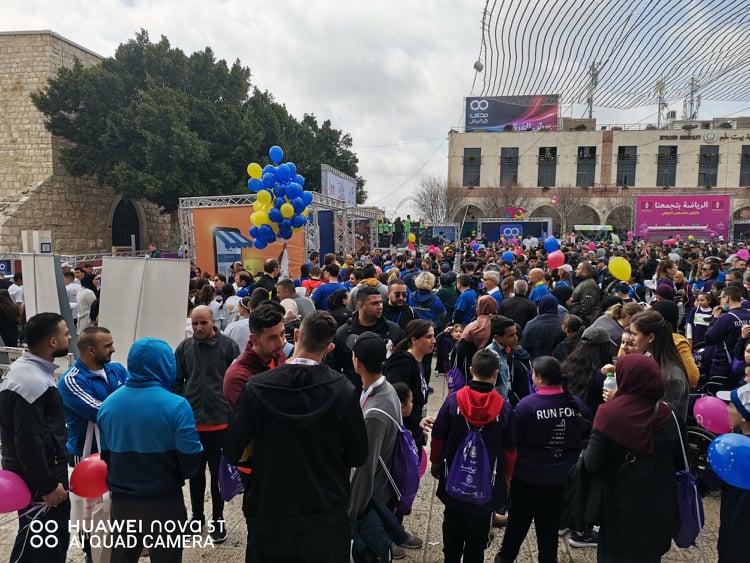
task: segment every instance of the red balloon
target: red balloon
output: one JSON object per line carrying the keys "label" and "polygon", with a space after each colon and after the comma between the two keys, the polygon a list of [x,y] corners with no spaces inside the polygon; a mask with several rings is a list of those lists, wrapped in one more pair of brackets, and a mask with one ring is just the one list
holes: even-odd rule
{"label": "red balloon", "polygon": [[548,269],[552,270],[557,268],[563,265],[565,261],[565,257],[562,251],[556,250],[548,255],[547,266],[548,264]]}
{"label": "red balloon", "polygon": [[107,470],[107,465],[100,457],[98,452],[87,457],[77,464],[72,473],[70,479],[70,490],[77,495],[84,498],[96,498],[101,496],[108,490],[106,482]]}

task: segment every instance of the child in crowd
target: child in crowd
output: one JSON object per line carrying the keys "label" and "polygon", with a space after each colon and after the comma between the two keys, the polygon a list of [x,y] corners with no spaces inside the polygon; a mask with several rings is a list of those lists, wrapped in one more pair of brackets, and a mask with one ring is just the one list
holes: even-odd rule
{"label": "child in crowd", "polygon": [[460,340],[464,326],[458,322],[449,326],[436,337],[436,346],[435,344],[437,373],[445,375],[452,365],[452,356],[454,352],[457,340]]}
{"label": "child in crowd", "polygon": [[[484,551],[488,544],[493,512],[506,504],[507,485],[513,472],[516,457],[512,407],[495,390],[494,384],[498,373],[497,357],[490,350],[480,350],[474,354],[471,363],[471,379],[467,386],[448,396],[442,406],[433,427],[430,458],[432,476],[439,479],[437,495],[445,506],[443,525],[443,543],[444,561],[448,563],[467,562],[480,562],[484,560]],[[496,478],[493,483],[490,497],[485,504],[476,504],[458,498],[449,492],[446,486],[447,482],[456,478],[448,473],[457,470],[453,465],[454,456],[461,454],[462,445],[470,429],[479,430],[490,464],[495,467]]]}

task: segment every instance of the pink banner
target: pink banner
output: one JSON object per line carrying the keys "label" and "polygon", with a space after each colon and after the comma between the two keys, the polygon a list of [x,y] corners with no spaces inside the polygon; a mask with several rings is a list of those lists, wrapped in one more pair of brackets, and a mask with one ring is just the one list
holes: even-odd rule
{"label": "pink banner", "polygon": [[730,195],[685,195],[683,196],[640,196],[636,198],[635,228],[637,236],[647,239],[676,238],[686,238],[691,234],[697,239],[720,237],[728,240],[730,213]]}

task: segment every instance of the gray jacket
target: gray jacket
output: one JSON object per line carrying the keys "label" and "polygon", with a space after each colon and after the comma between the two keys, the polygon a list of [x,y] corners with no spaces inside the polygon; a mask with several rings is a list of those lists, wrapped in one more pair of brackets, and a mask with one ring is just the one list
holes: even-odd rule
{"label": "gray jacket", "polygon": [[586,326],[590,326],[598,316],[599,312],[600,300],[599,288],[593,278],[589,277],[581,281],[575,288],[572,297],[572,302],[570,308],[570,313],[579,316],[584,322]]}

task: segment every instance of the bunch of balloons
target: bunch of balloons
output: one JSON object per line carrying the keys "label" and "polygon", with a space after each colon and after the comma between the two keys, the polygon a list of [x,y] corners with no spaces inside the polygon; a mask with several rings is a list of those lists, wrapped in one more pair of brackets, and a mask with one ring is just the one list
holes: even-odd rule
{"label": "bunch of balloons", "polygon": [[557,195],[553,195],[551,199],[551,203],[553,207],[558,207],[559,205],[559,199]]}
{"label": "bunch of balloons", "polygon": [[250,163],[247,168],[247,172],[250,177],[247,188],[258,195],[250,219],[253,226],[249,229],[249,236],[254,239],[254,248],[261,249],[276,241],[277,236],[285,240],[292,238],[292,233],[303,228],[308,219],[309,206],[313,199],[312,193],[303,189],[305,179],[296,172],[296,166],[293,162],[281,163],[285,154],[280,146],[272,146],[269,151],[269,157],[274,164],[262,167],[257,163]]}

